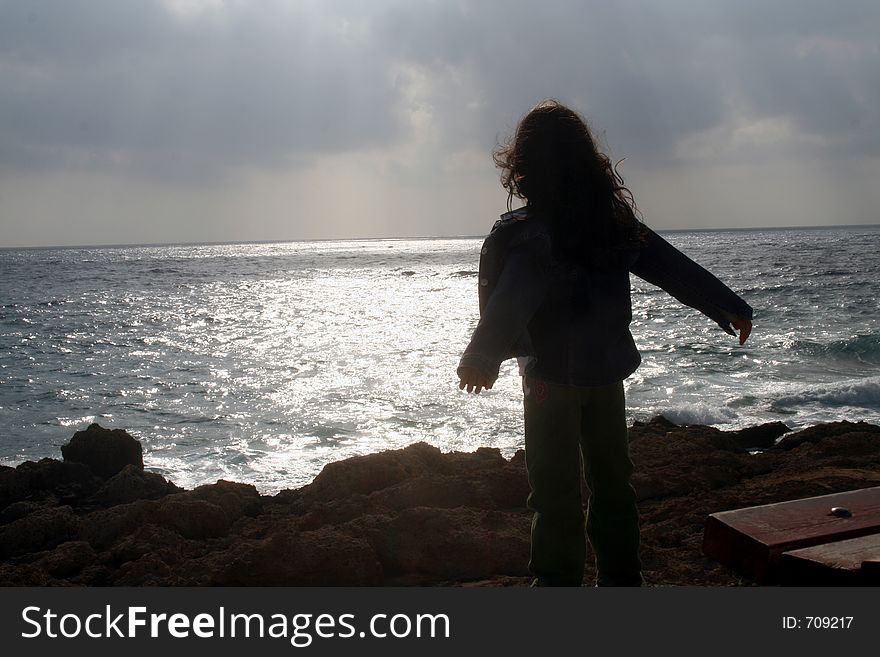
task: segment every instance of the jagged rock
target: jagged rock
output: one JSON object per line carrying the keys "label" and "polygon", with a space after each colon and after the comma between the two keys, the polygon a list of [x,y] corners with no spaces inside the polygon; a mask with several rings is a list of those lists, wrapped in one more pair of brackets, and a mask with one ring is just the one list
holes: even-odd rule
{"label": "jagged rock", "polygon": [[136,529],[130,534],[118,541],[109,551],[111,559],[118,564],[137,560],[150,553],[156,553],[163,561],[174,562],[180,559],[182,544],[184,540],[178,533],[170,529],[153,524],[148,524]]}
{"label": "jagged rock", "polygon": [[132,502],[141,499],[158,499],[170,494],[181,492],[181,489],[158,474],[146,472],[134,465],[128,464],[119,472],[106,481],[94,495],[93,500],[105,506],[110,506]]}
{"label": "jagged rock", "polygon": [[880,427],[863,422],[854,423],[846,421],[823,424],[810,427],[784,437],[776,447],[785,450],[793,449],[805,443],[824,441],[832,437],[852,433],[864,433],[875,434],[880,433]]}
{"label": "jagged rock", "polygon": [[83,541],[69,541],[59,545],[53,550],[38,560],[36,564],[47,571],[52,577],[60,579],[68,578],[77,574],[96,560],[96,553],[88,543]]}
{"label": "jagged rock", "polygon": [[345,525],[346,530],[366,537],[378,556],[387,575],[408,584],[415,584],[480,578],[488,573],[526,576],[529,551],[529,530],[531,519],[528,514],[465,508],[447,509],[415,507],[390,516],[367,516]]}
{"label": "jagged rock", "polygon": [[140,500],[127,504],[122,504],[90,513],[83,518],[80,536],[98,550],[103,550],[108,548],[121,538],[133,532],[140,527],[154,521],[158,505],[158,501],[146,500]]}
{"label": "jagged rock", "polygon": [[175,532],[182,537],[194,539],[207,539],[222,536],[228,531],[231,523],[229,516],[223,508],[204,500],[187,497],[188,493],[179,493],[165,497],[160,500],[139,500],[132,503],[118,505],[88,514],[84,519],[82,537],[97,549],[102,550],[111,547],[119,540],[131,534],[144,525],[153,524]]}
{"label": "jagged rock", "polygon": [[136,560],[128,562],[122,565],[113,577],[113,584],[117,586],[156,586],[163,585],[171,571],[168,565],[154,553],[148,553]]}
{"label": "jagged rock", "polygon": [[38,511],[0,527],[0,559],[5,559],[11,556],[40,551],[77,537],[80,525],[79,519],[67,505]]}
{"label": "jagged rock", "polygon": [[640,421],[635,421],[629,433],[629,437],[630,441],[647,434],[657,434],[664,435],[669,432],[681,428],[663,415],[657,415],[646,422]]}
{"label": "jagged rock", "polygon": [[442,454],[439,449],[420,441],[401,450],[346,459],[327,464],[312,483],[305,487],[304,492],[313,500],[326,501],[348,497],[358,494],[365,495],[377,490],[384,489],[407,478],[427,472],[441,472],[447,469]]}
{"label": "jagged rock", "polygon": [[0,512],[0,526],[25,517],[30,514],[45,509],[50,508],[57,505],[54,500],[30,501],[24,501],[12,502]]}
{"label": "jagged rock", "polygon": [[40,587],[58,583],[48,573],[45,569],[35,565],[26,563],[0,563],[0,586],[9,587],[15,586],[26,587]]}
{"label": "jagged rock", "polygon": [[263,500],[254,485],[219,480],[214,484],[200,486],[189,492],[185,493],[175,499],[189,499],[202,500],[218,506],[223,509],[232,522],[242,516],[251,516],[256,515],[262,510]]}
{"label": "jagged rock", "polygon": [[524,453],[510,461],[505,460],[498,449],[480,448],[472,453],[456,452],[445,454],[425,443],[416,443],[401,450],[351,458],[328,465],[310,486],[303,487],[298,496],[284,495],[302,508],[312,511],[320,505],[326,515],[340,522],[361,514],[426,506],[440,508],[452,508],[463,506],[492,509],[521,507],[528,493],[527,481],[523,475]]}
{"label": "jagged rock", "polygon": [[670,431],[668,422],[661,417],[653,420],[648,425],[634,426],[631,431],[638,439],[631,441],[630,453],[636,467],[632,480],[639,501],[656,498],[692,495],[698,495],[705,491],[735,484],[742,479],[754,475],[762,466],[762,462],[742,449],[736,436],[711,427],[696,425],[680,427]]}
{"label": "jagged rock", "polygon": [[110,568],[100,563],[93,563],[85,568],[79,573],[68,580],[71,585],[80,586],[90,586],[101,587],[110,586],[112,583],[113,570]]}
{"label": "jagged rock", "polygon": [[4,466],[0,466],[0,509],[4,508],[11,503],[22,499],[26,496],[27,490],[24,481],[17,475],[17,468]]}
{"label": "jagged rock", "polygon": [[731,438],[732,444],[743,449],[756,448],[768,448],[774,445],[778,438],[791,431],[789,427],[782,422],[776,421],[742,429],[732,433]]}
{"label": "jagged rock", "polygon": [[185,493],[165,497],[158,505],[153,520],[157,524],[175,530],[183,537],[194,539],[203,539],[223,536],[229,529],[231,522],[230,517],[222,507],[202,499],[192,499]]}
{"label": "jagged rock", "polygon": [[260,541],[240,543],[225,553],[214,555],[200,565],[208,565],[207,583],[212,585],[235,586],[328,586],[339,585],[372,586],[381,585],[383,581],[382,569],[376,556],[369,543],[362,538],[349,535],[331,527],[323,527],[314,531],[300,532],[289,529],[279,531]]}
{"label": "jagged rock", "polygon": [[60,504],[76,505],[83,499],[95,492],[101,484],[101,480],[85,464],[72,462],[63,462],[53,459],[45,458],[36,462],[26,461],[11,471],[5,470],[0,473],[0,508],[24,500],[36,500],[52,498]]}
{"label": "jagged rock", "polygon": [[143,470],[142,448],[140,443],[124,430],[120,429],[108,430],[97,424],[92,424],[86,430],[75,433],[70,442],[61,448],[64,460],[85,464],[96,474],[105,478],[111,477],[130,464]]}
{"label": "jagged rock", "polygon": [[[348,459],[327,466],[311,485],[271,497],[260,496],[253,486],[223,481],[185,491],[129,462],[109,478],[99,478],[83,462],[45,460],[0,470],[0,585],[167,585],[436,585],[441,584],[526,585],[531,513],[524,507],[528,491],[523,450],[507,461],[497,449],[445,453],[423,442],[402,449]],[[863,423],[831,423],[792,433],[775,442],[787,428],[778,422],[733,432],[695,425],[679,427],[661,417],[631,427],[631,452],[642,527],[642,558],[648,582],[685,585],[729,585],[739,583],[739,576],[703,557],[701,550],[703,524],[708,513],[880,484],[880,427]],[[586,582],[595,576],[588,556]]]}

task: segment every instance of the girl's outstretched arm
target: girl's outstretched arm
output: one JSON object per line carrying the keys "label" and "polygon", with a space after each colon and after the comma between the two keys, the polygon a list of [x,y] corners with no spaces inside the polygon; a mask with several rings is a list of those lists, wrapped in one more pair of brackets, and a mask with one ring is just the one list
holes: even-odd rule
{"label": "girl's outstretched arm", "polygon": [[663,289],[682,303],[698,310],[719,324],[721,328],[731,335],[736,335],[734,328],[738,329],[740,344],[744,343],[751,331],[752,308],[741,298],[715,276],[677,249],[649,228],[643,226],[645,240],[637,258],[630,267],[631,272],[650,283]]}
{"label": "girl's outstretched arm", "polygon": [[497,378],[501,362],[508,357],[508,350],[525,329],[529,321],[543,300],[549,285],[549,242],[543,237],[534,237],[511,249],[496,286],[483,310],[481,318],[461,359],[457,370],[460,380],[459,387],[471,389],[491,388]]}

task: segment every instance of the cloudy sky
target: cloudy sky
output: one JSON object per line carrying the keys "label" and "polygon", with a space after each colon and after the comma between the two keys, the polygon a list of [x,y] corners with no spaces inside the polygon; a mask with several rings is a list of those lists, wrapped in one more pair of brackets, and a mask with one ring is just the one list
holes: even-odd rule
{"label": "cloudy sky", "polygon": [[731,0],[726,2],[673,0],[557,1],[467,0],[0,0],[0,246],[484,234],[507,201],[490,158],[491,147],[508,136],[520,116],[543,97],[555,97],[581,111],[613,159],[627,158],[621,169],[649,225],[658,229],[880,223],[880,4],[875,1]]}

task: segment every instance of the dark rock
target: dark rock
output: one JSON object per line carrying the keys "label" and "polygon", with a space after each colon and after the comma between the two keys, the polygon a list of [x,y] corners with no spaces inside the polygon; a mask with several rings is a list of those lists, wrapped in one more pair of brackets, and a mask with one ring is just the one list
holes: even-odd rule
{"label": "dark rock", "polygon": [[289,529],[276,532],[262,541],[240,543],[225,553],[215,554],[198,565],[207,569],[207,584],[229,586],[332,586],[336,585],[377,586],[383,583],[382,568],[370,544],[362,538],[349,535],[331,527],[325,527],[312,531],[300,532]]}
{"label": "dark rock", "polygon": [[22,501],[14,502],[5,507],[0,514],[0,525],[6,524],[22,518],[32,513],[58,505],[51,501],[43,501]]}
{"label": "dark rock", "polygon": [[373,493],[363,505],[372,510],[380,510],[391,509],[400,511],[414,507],[453,508],[468,506],[483,508],[492,507],[494,501],[482,483],[456,476],[427,474],[398,483],[386,489]]}
{"label": "dark rock", "polygon": [[419,507],[404,510],[394,516],[367,516],[344,526],[348,531],[365,536],[377,554],[387,576],[402,584],[419,584],[480,578],[489,573],[496,575],[527,575],[531,516],[523,512],[513,513],[466,508],[448,509]]}
{"label": "dark rock", "polygon": [[158,474],[146,472],[134,465],[128,464],[119,472],[106,481],[93,497],[94,501],[105,506],[110,506],[129,503],[141,499],[158,499],[170,494],[181,492],[181,489]]}
{"label": "dark rock", "polygon": [[[744,478],[754,475],[761,466],[758,460],[742,450],[736,438],[729,433],[710,427],[692,425],[668,431],[655,431],[641,433],[638,440],[631,442],[630,452],[636,468],[632,480],[639,501],[676,496],[697,495],[710,490],[735,484]],[[663,427],[663,423],[657,422],[654,426]]]}
{"label": "dark rock", "polygon": [[179,493],[157,500],[140,500],[127,504],[122,504],[90,513],[84,517],[82,537],[98,550],[107,549],[145,525],[153,524],[174,532],[183,538],[198,539],[208,539],[226,535],[231,525],[230,518],[223,508],[204,500],[187,497],[188,493]]}
{"label": "dark rock", "polygon": [[134,561],[128,562],[122,565],[113,577],[113,584],[117,586],[149,586],[174,585],[166,581],[171,572],[170,567],[155,554],[149,553]]}
{"label": "dark rock", "polygon": [[309,513],[320,507],[325,518],[339,523],[365,513],[375,513],[424,506],[439,508],[452,508],[463,506],[492,509],[505,508],[521,508],[529,491],[523,468],[524,458],[507,462],[495,448],[481,448],[472,453],[455,452],[444,455],[436,448],[424,443],[416,443],[403,449],[347,459],[328,465],[311,485],[303,488],[298,496],[287,494],[283,497]]}
{"label": "dark rock", "polygon": [[31,564],[8,564],[0,563],[0,586],[7,587],[42,587],[57,584],[57,581],[48,574],[46,570],[38,566]]}
{"label": "dark rock", "polygon": [[254,485],[219,480],[214,484],[200,486],[176,499],[189,499],[202,500],[222,508],[231,521],[243,516],[253,516],[259,514],[263,507],[263,499]]}
{"label": "dark rock", "polygon": [[64,462],[48,458],[35,462],[24,462],[16,468],[16,474],[24,483],[30,492],[45,490],[56,491],[70,489],[89,492],[99,485],[99,481],[87,465],[75,462]]}
{"label": "dark rock", "polygon": [[29,492],[26,481],[18,475],[17,469],[5,466],[0,466],[0,509],[4,508],[13,502],[23,500],[28,496]]}
{"label": "dark rock", "polygon": [[814,426],[793,433],[783,438],[775,447],[785,450],[790,450],[803,444],[821,441],[837,436],[852,433],[861,433],[880,434],[880,427],[864,422],[853,423],[848,421],[842,421]]}
{"label": "dark rock", "polygon": [[45,509],[31,514],[0,527],[0,559],[5,559],[11,556],[44,550],[77,537],[80,525],[79,519],[68,506]]}
{"label": "dark rock", "polygon": [[[523,450],[506,461],[496,449],[481,448],[472,453],[444,453],[422,442],[403,449],[345,460],[327,466],[310,486],[262,498],[253,486],[223,481],[186,491],[129,463],[105,481],[80,462],[49,460],[0,469],[0,499],[7,500],[0,512],[0,585],[164,585],[526,585],[531,513],[524,507],[528,491]],[[797,432],[772,445],[785,429],[779,422],[732,432],[696,425],[679,427],[658,416],[629,430],[642,529],[642,557],[649,582],[677,585],[736,585],[740,577],[702,556],[702,530],[708,513],[880,484],[880,427],[862,423],[832,423]],[[593,577],[592,554],[588,553],[586,583]],[[59,500],[73,500],[76,506],[59,505]]]}
{"label": "dark rock", "polygon": [[77,586],[87,586],[102,587],[112,585],[112,580],[113,570],[105,565],[97,563],[93,563],[85,568],[78,574],[69,579],[70,584]]}
{"label": "dark rock", "polygon": [[77,574],[85,568],[93,563],[96,557],[96,553],[89,544],[83,541],[70,541],[61,544],[36,562],[38,566],[46,570],[52,577],[60,579],[68,578]]}
{"label": "dark rock", "polygon": [[442,454],[438,448],[419,442],[402,449],[346,459],[327,464],[313,482],[304,489],[311,499],[325,501],[350,497],[357,494],[365,495],[377,490],[385,489],[407,478],[427,472],[441,472],[446,468]]}
{"label": "dark rock", "polygon": [[82,524],[81,537],[92,545],[96,550],[102,550],[110,547],[118,540],[134,531],[138,528],[155,520],[159,502],[150,500],[140,500],[127,504],[122,504],[90,513],[82,518]]}
{"label": "dark rock", "polygon": [[137,528],[134,532],[118,541],[110,550],[110,556],[114,562],[121,563],[138,560],[145,555],[155,552],[164,561],[172,563],[180,559],[182,544],[184,540],[177,532],[167,528],[153,524],[149,524]]}
{"label": "dark rock", "polygon": [[635,421],[629,431],[629,437],[630,441],[634,440],[646,434],[655,434],[664,435],[669,432],[679,428],[679,426],[672,422],[662,415],[657,415],[646,422],[640,421]]}
{"label": "dark rock", "polygon": [[0,500],[3,506],[24,500],[38,500],[51,497],[62,504],[76,506],[82,500],[95,492],[101,484],[101,480],[83,463],[63,462],[53,459],[45,458],[35,462],[28,461],[21,464],[11,472],[7,471],[0,472]]}
{"label": "dark rock", "polygon": [[202,499],[192,499],[187,493],[183,493],[166,497],[159,502],[152,521],[162,526],[175,530],[183,537],[194,539],[203,539],[223,536],[229,529],[231,522],[229,516],[223,508]]}
{"label": "dark rock", "polygon": [[85,430],[76,433],[68,444],[61,447],[64,460],[85,464],[96,474],[105,478],[111,477],[130,464],[139,469],[143,469],[142,447],[140,443],[124,430],[120,429],[108,430],[97,424],[92,424]]}
{"label": "dark rock", "polygon": [[778,421],[745,428],[730,434],[730,445],[743,449],[756,448],[768,448],[774,445],[778,438],[791,431],[788,426]]}

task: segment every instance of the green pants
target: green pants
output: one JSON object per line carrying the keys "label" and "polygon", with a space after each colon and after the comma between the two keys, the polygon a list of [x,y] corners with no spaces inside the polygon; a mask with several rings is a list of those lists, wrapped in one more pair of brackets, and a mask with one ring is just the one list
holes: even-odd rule
{"label": "green pants", "polygon": [[555,384],[531,377],[523,379],[526,461],[530,490],[527,505],[533,512],[529,568],[539,586],[580,586],[583,580],[586,549],[584,508],[581,496],[581,465],[591,493],[587,507],[586,532],[596,556],[597,585],[642,585],[639,552],[639,528],[635,492],[630,483],[633,466],[629,456],[623,384],[619,382],[608,386],[585,387]]}

